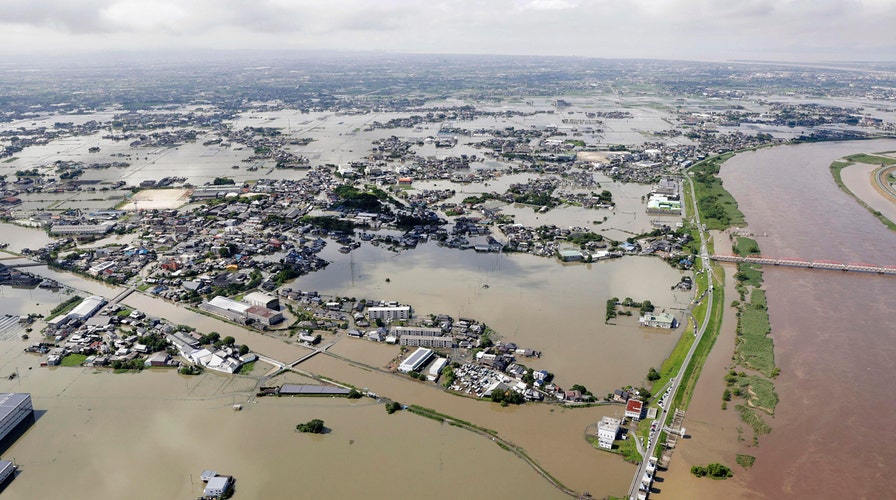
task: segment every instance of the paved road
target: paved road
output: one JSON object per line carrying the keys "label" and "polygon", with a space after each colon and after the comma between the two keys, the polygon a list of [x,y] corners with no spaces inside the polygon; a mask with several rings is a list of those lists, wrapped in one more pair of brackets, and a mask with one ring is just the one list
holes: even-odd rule
{"label": "paved road", "polygon": [[[684,374],[691,361],[696,348],[700,342],[709,322],[713,305],[713,283],[714,277],[712,272],[710,256],[706,244],[707,238],[704,227],[701,222],[696,202],[696,196],[692,196],[694,221],[697,225],[701,241],[700,256],[704,269],[707,273],[708,280],[707,301],[707,311],[702,324],[697,331],[695,340],[692,344],[677,374],[673,380],[670,393],[665,400],[665,404],[658,412],[656,421],[658,425],[656,431],[651,431],[646,452],[635,474],[629,493],[629,498],[637,499],[637,492],[647,468],[648,458],[653,456],[659,436],[665,423],[665,418],[679,388]],[[692,179],[686,174],[686,179],[690,183],[691,193],[695,193]]]}

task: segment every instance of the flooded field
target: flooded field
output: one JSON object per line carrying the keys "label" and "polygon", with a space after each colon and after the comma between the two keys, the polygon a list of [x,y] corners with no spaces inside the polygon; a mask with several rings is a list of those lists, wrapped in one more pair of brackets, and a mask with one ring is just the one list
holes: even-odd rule
{"label": "flooded field", "polygon": [[[634,318],[619,317],[615,326],[603,324],[605,301],[612,296],[646,299],[684,319],[681,311],[691,297],[668,289],[682,274],[656,258],[630,258],[586,265],[562,265],[554,260],[525,255],[480,254],[456,251],[428,244],[399,254],[367,245],[347,256],[327,247],[336,261],[325,270],[300,278],[291,286],[333,294],[404,301],[413,304],[418,314],[443,313],[476,317],[496,329],[503,339],[544,352],[543,358],[524,361],[531,366],[551,370],[563,386],[581,382],[600,396],[623,384],[641,385],[649,366],[658,366],[677,340],[680,330],[672,333],[638,328]],[[597,452],[582,438],[585,427],[604,416],[621,412],[621,406],[572,410],[540,405],[510,408],[449,395],[430,385],[363,369],[327,356],[318,356],[300,365],[298,369],[369,389],[408,404],[420,404],[498,431],[501,436],[520,446],[563,483],[575,489],[601,495],[619,493],[627,488],[632,466],[613,455]],[[139,413],[138,426],[146,418],[182,421],[186,432],[202,430],[202,418],[218,409],[225,429],[235,417],[227,407],[235,398],[251,396],[256,378],[267,370],[260,366],[249,379],[208,374],[196,379],[156,371],[135,375],[37,369],[21,379],[22,389],[41,395],[43,384],[50,384],[49,394],[70,393],[76,386],[98,425],[109,425],[102,402],[110,397],[108,387],[126,381],[114,390],[155,394],[164,401],[163,409],[147,410],[151,397],[125,414]],[[304,356],[309,350],[274,335],[262,335],[159,299],[137,293],[126,298],[125,304],[176,323],[232,336],[255,351],[285,362]],[[332,349],[334,354],[377,367],[385,366],[398,352],[397,348],[341,337]],[[112,296],[118,292],[115,288],[37,266],[30,270],[86,292]],[[551,496],[549,484],[511,455],[496,447],[502,467],[522,467],[523,483],[535,482]],[[0,365],[0,371],[14,365],[20,372],[36,366],[40,359],[16,353],[23,344],[11,344],[12,364]],[[288,418],[267,407],[270,400],[263,400],[249,413],[269,422]],[[351,406],[345,401],[325,410],[327,419],[341,419]],[[418,439],[402,435],[387,452],[400,455],[405,447]],[[453,448],[433,443],[434,452],[446,461],[463,461],[451,455]],[[228,462],[218,470],[231,466],[249,479],[257,472],[241,462]],[[468,433],[462,438],[450,437],[451,442],[484,441],[474,446],[490,446],[486,440]],[[178,387],[182,384],[186,395],[163,393],[166,386]],[[35,398],[35,406],[48,408],[47,417],[59,409]],[[143,388],[144,380],[167,380],[158,387]],[[275,429],[268,428],[255,438],[264,441]],[[306,382],[311,379],[291,374],[289,382]],[[60,452],[70,453],[65,446],[77,446],[81,441],[60,445]],[[178,491],[188,492],[191,484],[184,479]],[[414,417],[424,428],[432,421]],[[178,462],[161,473],[184,474],[172,469]],[[176,453],[190,457],[181,444]],[[29,455],[15,450],[17,461]],[[34,429],[21,443],[33,441]],[[186,437],[159,438],[164,443]],[[373,414],[386,413],[377,404]],[[372,433],[385,436],[385,428]],[[130,403],[138,399],[122,395]],[[425,452],[418,460],[429,461]],[[78,374],[74,383],[68,375]],[[257,467],[267,467],[262,459]]]}
{"label": "flooded field", "polygon": [[669,290],[683,275],[658,258],[633,257],[590,264],[560,264],[556,260],[526,255],[477,254],[471,251],[463,252],[426,244],[414,250],[396,254],[374,247],[363,247],[321,271],[300,278],[288,286],[304,290],[314,290],[331,295],[396,301],[413,305],[416,315],[443,314],[476,318],[494,328],[501,338],[544,353],[543,358],[526,360],[526,365],[555,372],[561,387],[579,383],[602,395],[623,385],[640,384],[651,366],[658,366],[674,346],[681,328],[673,332],[639,328],[633,318],[617,318],[618,325],[604,325],[605,303],[611,297],[651,300],[659,309],[666,309],[684,321],[683,312],[691,298],[688,294]]}
{"label": "flooded field", "polygon": [[[38,419],[18,441],[2,453],[5,458],[15,459],[22,472],[4,491],[5,499],[63,498],[78,490],[99,498],[195,498],[201,494],[200,471],[208,469],[236,476],[236,492],[239,498],[392,498],[402,493],[395,476],[419,478],[414,488],[432,498],[475,497],[501,477],[501,493],[516,497],[564,498],[524,463],[480,436],[404,412],[388,416],[382,405],[367,399],[355,402],[339,398],[263,399],[245,405],[255,379],[207,374],[195,377],[181,376],[170,370],[149,370],[137,375],[102,372],[79,368],[27,369],[37,365],[38,358],[22,353],[18,342],[1,342],[0,370],[19,369],[20,379],[3,382],[3,391],[31,391]],[[322,436],[296,434],[294,425],[314,418],[322,418],[331,432]],[[232,411],[233,402],[244,402],[243,412]],[[369,474],[371,467],[383,473]]]}
{"label": "flooded field", "polygon": [[[426,498],[478,497],[484,490],[497,497],[556,498],[561,494],[517,457],[480,436],[406,413],[388,416],[380,403],[322,399],[262,399],[234,413],[232,403],[249,401],[270,365],[260,362],[250,376],[181,376],[171,371],[150,370],[140,374],[115,374],[87,369],[38,368],[39,358],[22,353],[24,342],[13,337],[0,342],[0,369],[22,373],[6,390],[32,392],[40,420],[3,455],[14,457],[24,471],[5,492],[12,498],[59,497],[62,491],[90,491],[98,497],[188,498],[200,492],[198,473],[208,468],[236,476],[238,496],[247,498],[334,497],[382,498],[404,496],[394,477],[425,478]],[[634,257],[590,264],[562,264],[551,258],[456,251],[429,243],[399,253],[367,244],[345,256],[331,243],[320,255],[333,263],[324,270],[305,276],[286,286],[340,296],[401,301],[413,305],[416,315],[443,314],[474,317],[495,329],[502,340],[542,352],[542,357],[521,360],[530,367],[552,371],[559,385],[585,384],[598,397],[625,385],[642,386],[649,367],[659,367],[682,332],[638,328],[636,317],[619,316],[610,326],[604,323],[606,301],[612,297],[648,300],[683,323],[691,294],[670,291],[683,275],[658,258]],[[622,494],[628,486],[634,468],[617,456],[597,451],[583,438],[584,429],[605,415],[621,414],[619,405],[575,410],[544,404],[510,408],[447,394],[435,387],[361,366],[384,367],[399,353],[398,348],[324,333],[333,356],[319,355],[298,366],[299,370],[345,382],[409,404],[426,406],[490,429],[517,445],[567,487],[599,497]],[[95,191],[51,193],[30,197],[14,212],[23,216],[34,210],[109,209],[131,199],[129,190],[109,189],[109,183],[123,179],[130,185],[177,174],[196,186],[224,176],[240,182],[263,178],[301,178],[303,171],[275,169],[272,161],[245,161],[253,152],[243,148],[202,142],[215,137],[211,131],[195,143],[172,147],[137,148],[102,137],[106,132],[29,147],[0,167],[0,175],[35,167],[46,175],[56,175],[54,161],[129,162],[126,168],[88,169],[81,179],[98,182]],[[373,139],[396,137],[424,140],[446,126],[465,128],[553,126],[594,143],[611,136],[613,143],[638,144],[667,125],[663,108],[648,103],[632,108],[632,118],[607,120],[604,132],[577,130],[561,121],[593,109],[611,109],[615,104],[592,98],[578,100],[565,116],[554,113],[425,124],[412,128],[372,128],[372,122],[405,116],[394,112],[361,115],[285,112],[245,113],[235,119],[233,127],[281,127],[290,137],[314,139],[292,150],[318,164],[344,164],[367,156]],[[617,183],[595,172],[599,188],[562,184],[563,192],[610,189],[617,206],[612,210],[589,210],[569,205],[538,214],[530,206],[506,205],[502,210],[524,225],[583,226],[617,241],[653,229],[642,200],[651,187]],[[215,331],[278,361],[292,362],[310,351],[284,334],[260,334],[148,295],[133,293],[123,304],[205,333]],[[474,193],[506,191],[513,184],[538,179],[539,174],[504,174],[486,183],[414,182],[414,189],[455,189],[454,203]],[[454,148],[437,148],[431,143],[413,146],[419,156],[443,158],[462,154],[479,156],[472,168],[505,170],[508,164],[485,158],[485,150],[475,147],[482,137],[461,135]],[[68,297],[63,294],[14,292],[3,303],[3,311],[44,312]],[[113,297],[123,289],[35,266],[29,270],[86,293]],[[44,246],[50,241],[46,232],[3,223],[13,251]],[[295,423],[322,417],[334,431],[326,436],[295,435]],[[183,191],[169,191],[170,199],[136,199],[140,210],[184,204]],[[135,493],[136,476],[148,472],[161,486]],[[307,383],[315,379],[291,372],[264,383]],[[310,478],[336,478],[335,471],[346,476],[337,483],[292,480],[299,473]],[[554,110],[550,99],[536,99],[526,110]],[[132,237],[110,236],[93,245],[130,242]],[[141,450],[126,463],[115,450]],[[74,465],[82,455],[91,457],[80,469]]]}
{"label": "flooded field", "polygon": [[[602,416],[622,413],[625,409],[620,405],[589,408],[569,409],[547,405],[528,405],[504,408],[495,403],[447,395],[432,385],[413,381],[405,377],[374,372],[324,356],[317,356],[299,366],[316,374],[327,374],[338,380],[354,384],[365,383],[377,388],[379,392],[405,404],[418,404],[495,431],[502,437],[523,448],[528,454],[562,483],[578,491],[588,491],[597,498],[626,491],[635,467],[626,463],[618,456],[596,450],[584,438],[584,430],[588,425],[600,420]],[[506,460],[517,460],[508,454]]]}

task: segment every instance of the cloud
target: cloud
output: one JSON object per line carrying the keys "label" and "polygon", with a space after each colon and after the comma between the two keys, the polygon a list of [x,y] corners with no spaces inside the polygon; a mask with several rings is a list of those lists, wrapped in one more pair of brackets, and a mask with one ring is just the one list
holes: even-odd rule
{"label": "cloud", "polygon": [[214,48],[380,50],[404,52],[523,54],[698,59],[754,58],[772,54],[780,58],[800,58],[801,53],[813,59],[891,59],[896,49],[891,27],[896,24],[896,4],[891,0],[631,0],[427,0],[330,0],[85,0],[4,0],[0,22],[7,42],[4,47],[28,47],[38,50],[85,50],[106,48],[137,49],[150,45],[155,48]]}
{"label": "cloud", "polygon": [[532,0],[521,6],[521,10],[534,10],[538,11],[543,10],[563,10],[572,9],[578,7],[578,3],[565,0]]}

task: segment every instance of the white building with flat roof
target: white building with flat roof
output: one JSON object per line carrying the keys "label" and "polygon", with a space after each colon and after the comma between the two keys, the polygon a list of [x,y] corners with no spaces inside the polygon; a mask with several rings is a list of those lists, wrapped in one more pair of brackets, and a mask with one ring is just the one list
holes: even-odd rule
{"label": "white building with flat roof", "polygon": [[604,416],[598,424],[598,444],[600,448],[607,449],[612,449],[612,446],[618,435],[621,425],[620,419],[612,418],[614,417]]}
{"label": "white building with flat roof", "polygon": [[414,347],[447,348],[451,348],[454,344],[454,338],[447,336],[412,335],[402,335],[399,339],[399,344],[403,346]]}
{"label": "white building with flat roof", "polygon": [[436,381],[442,371],[448,363],[448,359],[443,357],[439,357],[433,362],[428,371],[427,378],[430,381]]}
{"label": "white building with flat roof", "polygon": [[669,329],[674,329],[677,325],[677,321],[673,315],[667,312],[661,312],[659,313],[647,313],[639,318],[639,322],[640,326]]}
{"label": "white building with flat roof", "polygon": [[385,320],[402,319],[406,319],[410,318],[410,306],[393,306],[389,307],[368,307],[368,313],[370,320],[380,319]]}
{"label": "white building with flat roof", "polygon": [[227,491],[230,485],[231,480],[230,476],[216,476],[209,479],[202,494],[207,497],[222,497]]}
{"label": "white building with flat roof", "polygon": [[400,336],[410,335],[425,336],[431,336],[435,337],[442,336],[443,333],[441,328],[433,327],[407,326],[397,326],[391,328],[390,331],[393,335]]}
{"label": "white building with flat roof", "polygon": [[434,353],[431,349],[420,347],[400,364],[398,369],[400,372],[407,373],[413,371],[417,371],[427,363],[434,354]]}

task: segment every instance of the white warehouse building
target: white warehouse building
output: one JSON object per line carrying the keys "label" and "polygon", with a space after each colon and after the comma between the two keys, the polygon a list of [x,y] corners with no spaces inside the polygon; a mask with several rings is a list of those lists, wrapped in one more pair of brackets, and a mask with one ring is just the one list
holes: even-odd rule
{"label": "white warehouse building", "polygon": [[27,418],[33,416],[33,409],[30,393],[0,393],[0,441],[4,438],[23,421]]}
{"label": "white warehouse building", "polygon": [[400,372],[407,373],[413,371],[417,371],[427,363],[434,354],[434,353],[431,349],[420,347],[400,364],[398,369]]}

